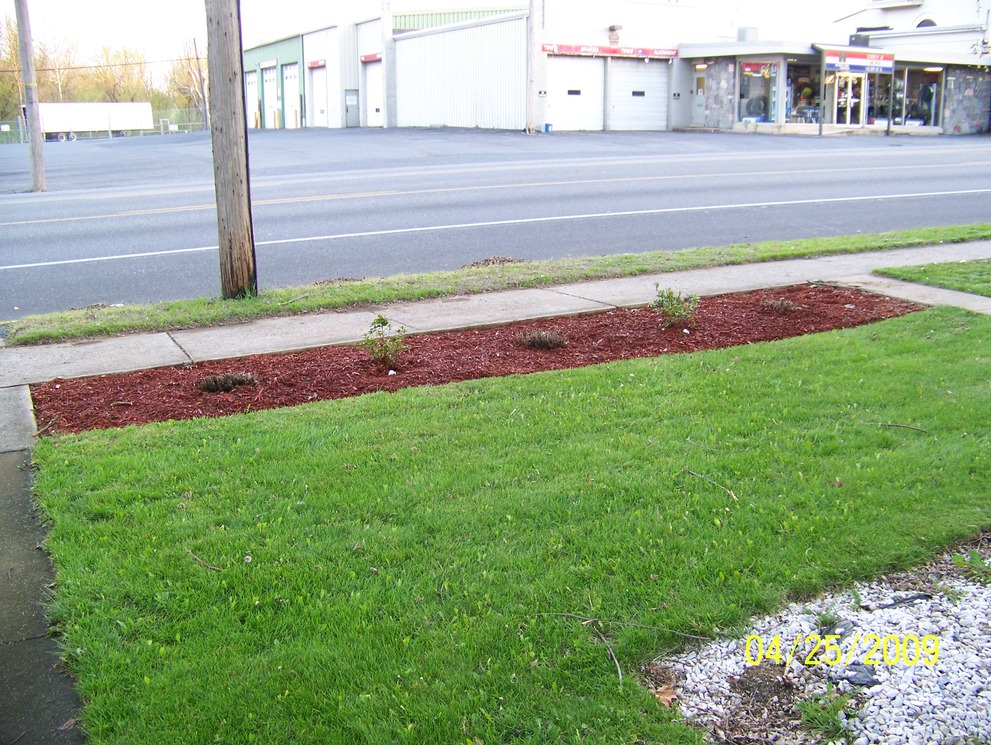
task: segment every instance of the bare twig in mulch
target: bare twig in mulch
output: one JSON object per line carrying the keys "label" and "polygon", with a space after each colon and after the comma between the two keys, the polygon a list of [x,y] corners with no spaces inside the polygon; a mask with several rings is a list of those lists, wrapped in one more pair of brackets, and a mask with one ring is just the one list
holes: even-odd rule
{"label": "bare twig in mulch", "polygon": [[49,430],[57,423],[60,418],[60,415],[56,415],[45,425],[39,429],[36,434],[39,438],[40,437]]}

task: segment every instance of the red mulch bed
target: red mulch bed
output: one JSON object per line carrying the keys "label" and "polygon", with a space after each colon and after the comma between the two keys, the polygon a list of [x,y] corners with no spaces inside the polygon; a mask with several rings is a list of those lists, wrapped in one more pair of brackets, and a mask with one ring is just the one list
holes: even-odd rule
{"label": "red mulch bed", "polygon": [[[392,375],[372,364],[366,351],[354,346],[327,347],[299,353],[258,356],[72,380],[58,379],[32,389],[37,422],[44,433],[68,433],[160,421],[219,416],[422,385],[432,385],[479,378],[592,365],[615,360],[706,350],[861,325],[918,310],[918,305],[852,290],[820,285],[797,286],[704,298],[692,321],[662,330],[657,312],[645,308],[523,322],[504,326],[406,337],[409,349],[400,356],[398,370]],[[206,376],[249,372],[256,382],[219,393],[206,393],[197,387]],[[549,350],[528,349],[517,340],[519,334],[538,329],[558,332],[569,341],[566,347]]]}

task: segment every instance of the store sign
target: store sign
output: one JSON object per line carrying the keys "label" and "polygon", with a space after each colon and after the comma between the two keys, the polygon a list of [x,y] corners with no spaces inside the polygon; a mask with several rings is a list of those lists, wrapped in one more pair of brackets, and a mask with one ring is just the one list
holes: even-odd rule
{"label": "store sign", "polygon": [[894,67],[894,54],[881,52],[869,52],[864,50],[842,49],[828,49],[823,49],[825,68],[832,71],[841,71],[892,74]]}
{"label": "store sign", "polygon": [[629,47],[608,47],[593,45],[569,45],[543,44],[543,51],[551,55],[574,56],[635,58],[651,59],[656,58],[666,59],[671,58],[677,58],[679,50],[675,49]]}
{"label": "store sign", "polygon": [[776,74],[776,63],[763,63],[745,62],[741,64],[742,72],[746,75],[769,78]]}

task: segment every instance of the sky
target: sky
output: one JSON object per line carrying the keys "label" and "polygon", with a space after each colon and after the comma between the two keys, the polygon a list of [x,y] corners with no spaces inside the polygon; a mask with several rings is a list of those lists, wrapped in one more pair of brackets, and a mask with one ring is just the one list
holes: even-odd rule
{"label": "sky", "polygon": [[[64,47],[74,46],[79,63],[86,64],[104,46],[116,49],[129,48],[143,53],[148,63],[172,59],[181,55],[184,46],[194,37],[206,44],[205,0],[171,0],[155,3],[132,0],[27,0],[35,42]],[[246,48],[285,37],[338,24],[378,17],[382,0],[241,0],[242,39]],[[804,2],[797,0],[740,0],[735,3],[742,25],[758,26],[761,39],[792,40],[794,36],[783,35],[782,18],[794,15],[797,6],[806,17],[817,10],[824,14],[823,23],[840,17],[840,7],[863,7],[866,0],[834,0],[830,3]],[[503,4],[526,5],[527,0],[390,0],[395,12],[411,7],[434,10],[456,7],[495,7]],[[0,0],[0,15],[15,19],[14,0]]]}
{"label": "sky", "polygon": [[[132,0],[93,0],[87,3],[76,0],[28,0],[28,10],[35,41],[65,46],[74,44],[80,57],[85,60],[104,46],[118,49],[126,47],[143,52],[148,61],[171,58],[180,54],[185,44],[195,36],[201,43],[206,39],[205,0],[171,0],[155,3]],[[338,0],[316,3],[311,0],[241,0],[242,36],[246,48],[298,33],[352,20],[378,16],[381,0]],[[15,18],[14,0],[0,0],[0,16]]]}

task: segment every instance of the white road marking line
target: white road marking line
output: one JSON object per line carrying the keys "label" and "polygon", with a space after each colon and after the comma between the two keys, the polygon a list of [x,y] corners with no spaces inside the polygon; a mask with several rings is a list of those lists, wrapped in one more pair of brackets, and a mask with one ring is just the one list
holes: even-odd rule
{"label": "white road marking line", "polygon": [[[827,198],[668,208],[526,218],[356,232],[264,241],[256,241],[256,247],[408,234],[544,223],[670,214],[772,207],[876,201],[984,194],[991,193],[991,189],[977,189],[936,192]],[[214,251],[219,250],[218,246],[199,247],[146,252],[1,266],[0,271],[37,268],[176,255]]]}

